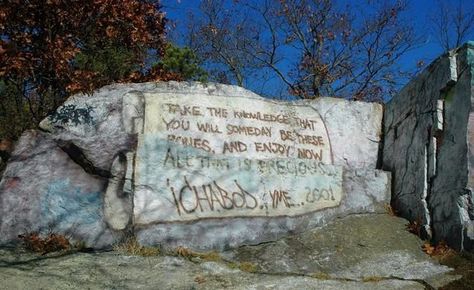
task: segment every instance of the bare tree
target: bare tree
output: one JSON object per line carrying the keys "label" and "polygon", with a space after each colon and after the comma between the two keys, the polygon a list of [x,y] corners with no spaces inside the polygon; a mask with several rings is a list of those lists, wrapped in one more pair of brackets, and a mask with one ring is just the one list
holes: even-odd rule
{"label": "bare tree", "polygon": [[201,5],[201,17],[194,17],[189,24],[188,44],[207,62],[208,67],[215,69],[227,77],[229,82],[244,86],[255,80],[265,82],[255,76],[267,76],[267,80],[270,85],[275,86],[275,82],[268,79],[277,78],[290,94],[303,98],[313,98],[330,95],[358,99],[382,99],[397,83],[401,74],[396,66],[399,59],[415,45],[415,35],[408,21],[404,21],[403,14],[408,7],[404,1],[389,1],[382,4],[373,4],[371,9],[362,10],[349,5],[341,6],[340,1],[322,0],[269,0],[259,1],[241,0],[237,1],[215,0],[204,0]]}
{"label": "bare tree", "polygon": [[188,24],[188,41],[187,45],[192,48],[203,59],[207,61],[212,75],[216,76],[220,82],[229,82],[233,79],[239,86],[244,86],[245,78],[252,73],[252,71],[261,67],[259,64],[252,60],[247,47],[257,34],[248,15],[239,10],[237,5],[227,6],[225,1],[205,0],[200,3],[201,16],[190,15],[190,21]]}
{"label": "bare tree", "polygon": [[459,0],[457,3],[448,3],[438,0],[437,3],[437,8],[430,17],[430,20],[433,25],[433,31],[438,42],[445,52],[457,47],[469,39],[467,38],[474,36],[474,3],[472,2]]}

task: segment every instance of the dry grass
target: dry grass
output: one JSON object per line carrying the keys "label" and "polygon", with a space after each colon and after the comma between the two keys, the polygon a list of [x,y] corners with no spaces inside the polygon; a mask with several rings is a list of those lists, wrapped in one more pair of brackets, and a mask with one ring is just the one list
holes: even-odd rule
{"label": "dry grass", "polygon": [[244,272],[253,273],[257,272],[257,266],[254,264],[250,262],[239,262],[241,263],[235,262],[228,262],[227,265],[229,268],[234,269],[238,269]]}
{"label": "dry grass", "polygon": [[146,247],[139,244],[135,237],[133,237],[128,239],[123,243],[117,245],[113,248],[115,251],[130,255],[141,256],[147,257],[148,256],[156,256],[160,254],[160,252],[159,248],[155,247]]}
{"label": "dry grass", "polygon": [[212,252],[204,253],[200,253],[199,252],[198,257],[206,261],[218,262],[223,260],[221,256],[217,252],[213,251]]}
{"label": "dry grass", "polygon": [[385,205],[384,203],[384,207],[385,209],[387,214],[391,216],[397,216],[397,213],[390,204],[386,203]]}
{"label": "dry grass", "polygon": [[454,268],[454,274],[462,275],[461,279],[454,281],[439,289],[446,290],[457,290],[464,289],[469,290],[474,290],[474,253],[463,252],[463,253],[455,253],[454,254],[446,255],[439,257],[434,256],[439,260],[441,264]]}
{"label": "dry grass", "polygon": [[406,228],[409,232],[414,234],[420,237],[421,231],[422,224],[420,220],[414,220],[407,224],[406,223]]}
{"label": "dry grass", "polygon": [[197,255],[199,254],[187,248],[180,246],[179,245],[176,249],[176,255],[187,258],[191,258],[199,256]]}
{"label": "dry grass", "polygon": [[190,259],[194,258],[198,258],[205,261],[209,261],[218,262],[223,261],[223,260],[219,253],[215,251],[207,252],[196,252],[184,247],[180,246],[178,247],[177,247],[175,251],[176,255]]}
{"label": "dry grass", "polygon": [[250,262],[241,262],[238,267],[239,267],[240,270],[244,272],[253,273],[257,272],[257,266],[254,264]]}
{"label": "dry grass", "polygon": [[474,290],[474,254],[466,252],[459,253],[452,249],[443,241],[434,246],[428,242],[425,242],[422,247],[424,252],[440,262],[442,264],[450,267],[454,269],[454,274],[462,275],[461,279],[454,281],[439,289],[446,290]]}
{"label": "dry grass", "polygon": [[367,276],[369,277],[365,277],[361,280],[364,282],[378,282],[384,280],[384,278],[383,277],[375,276]]}
{"label": "dry grass", "polygon": [[198,275],[200,276],[196,276],[194,280],[196,283],[201,284],[206,282],[206,280],[204,276]]}
{"label": "dry grass", "polygon": [[436,245],[432,245],[430,242],[426,241],[425,242],[422,246],[422,250],[427,254],[441,261],[450,257],[454,255],[456,255],[456,251],[452,249],[448,246],[446,242],[442,241]]}
{"label": "dry grass", "polygon": [[331,279],[331,276],[329,274],[322,272],[316,272],[310,275],[313,278],[320,280],[327,280]]}
{"label": "dry grass", "polygon": [[[448,246],[446,242],[442,241],[435,245],[431,244],[429,241],[425,241],[422,246],[422,250],[427,254],[437,260],[442,264],[450,267],[454,269],[454,274],[462,275],[462,278],[452,282],[447,285],[439,288],[443,290],[465,290],[467,289],[474,290],[474,254],[467,252],[458,252]],[[406,225],[408,231],[417,235],[420,236],[421,222],[419,221],[413,221]]]}

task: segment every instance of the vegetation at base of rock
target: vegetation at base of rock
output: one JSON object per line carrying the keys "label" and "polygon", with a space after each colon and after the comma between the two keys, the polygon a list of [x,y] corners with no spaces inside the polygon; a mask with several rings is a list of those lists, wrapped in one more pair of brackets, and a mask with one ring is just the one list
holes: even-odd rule
{"label": "vegetation at base of rock", "polygon": [[391,205],[387,203],[388,204],[384,204],[384,206],[386,213],[390,215],[391,216],[398,216],[396,211]]}
{"label": "vegetation at base of rock", "polygon": [[236,269],[238,269],[244,272],[253,273],[257,272],[257,265],[256,265],[253,263],[243,261],[245,262],[235,263],[228,263],[228,267]]}
{"label": "vegetation at base of rock", "polygon": [[223,261],[223,260],[219,253],[214,251],[206,253],[202,253],[198,254],[198,257],[205,261],[211,261],[216,262]]}
{"label": "vegetation at base of rock", "polygon": [[207,252],[196,252],[184,247],[180,246],[176,248],[175,253],[177,255],[185,258],[192,259],[196,258],[202,261],[206,261],[219,262],[223,261],[223,260],[219,253],[215,251]]}
{"label": "vegetation at base of rock", "polygon": [[226,264],[226,266],[232,269],[238,269],[244,272],[253,273],[257,272],[257,265],[250,262],[241,262],[239,263],[235,262],[231,262],[224,260],[220,254],[216,251],[206,252],[202,253],[193,251],[184,247],[180,246],[176,248],[175,253],[177,255],[191,260],[195,262],[200,262],[204,261],[211,262],[222,262]]}
{"label": "vegetation at base of rock", "polygon": [[72,248],[71,244],[65,236],[53,233],[48,234],[45,238],[41,237],[39,233],[34,232],[32,233],[27,233],[18,236],[22,241],[24,247],[28,250],[38,253],[45,254],[58,251],[68,250]]}
{"label": "vegetation at base of rock", "polygon": [[206,281],[205,277],[201,276],[196,276],[194,280],[196,283],[201,284],[206,282]]}
{"label": "vegetation at base of rock", "polygon": [[130,237],[132,238],[128,238],[125,242],[118,244],[113,247],[113,250],[124,254],[138,256],[143,256],[145,257],[150,256],[154,256],[159,255],[161,251],[158,247],[148,247],[140,245],[136,238],[134,237]]}
{"label": "vegetation at base of rock", "polygon": [[406,228],[409,232],[414,234],[420,237],[422,224],[420,220],[413,220],[415,221],[410,221],[407,225],[406,223]]}
{"label": "vegetation at base of rock", "polygon": [[329,274],[322,272],[315,272],[317,273],[313,273],[309,276],[311,277],[319,280],[327,280],[331,279],[331,276]]}
{"label": "vegetation at base of rock", "polygon": [[461,275],[461,278],[452,282],[445,286],[440,288],[442,290],[457,290],[461,289],[466,290],[474,290],[474,253],[466,252],[457,252],[453,249],[449,247],[445,241],[442,241],[435,245],[434,245],[427,241],[426,240],[422,246],[422,250],[427,254],[437,260],[442,264],[454,269],[453,274]]}
{"label": "vegetation at base of rock", "polygon": [[385,279],[384,277],[374,276],[366,276],[368,277],[363,277],[362,281],[365,282],[377,282],[381,281]]}
{"label": "vegetation at base of rock", "polygon": [[198,254],[197,253],[187,248],[180,246],[178,246],[175,251],[178,256],[189,258],[194,257]]}
{"label": "vegetation at base of rock", "polygon": [[456,251],[449,247],[445,241],[442,241],[435,245],[431,244],[429,241],[425,241],[423,245],[422,246],[422,250],[427,254],[431,256],[437,257],[439,259],[443,259],[453,255],[457,252]]}
{"label": "vegetation at base of rock", "polygon": [[442,264],[451,267],[455,269],[453,274],[457,274],[462,276],[462,278],[458,280],[454,281],[449,284],[439,289],[444,290],[457,290],[461,289],[470,290],[474,290],[474,253],[463,252],[461,253],[454,253],[451,255],[446,255],[439,257],[433,256]]}
{"label": "vegetation at base of rock", "polygon": [[255,264],[248,262],[241,262],[239,266],[239,269],[242,271],[251,273],[255,273],[257,270],[257,266]]}

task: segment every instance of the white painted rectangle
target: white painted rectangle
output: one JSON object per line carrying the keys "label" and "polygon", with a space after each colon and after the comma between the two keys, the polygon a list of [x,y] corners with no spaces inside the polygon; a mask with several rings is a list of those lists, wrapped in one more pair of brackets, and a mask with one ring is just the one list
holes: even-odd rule
{"label": "white painted rectangle", "polygon": [[328,164],[332,164],[332,155],[330,142],[325,125],[319,114],[312,107],[260,99],[252,99],[241,97],[227,97],[196,94],[181,95],[171,94],[145,94],[145,121],[144,134],[162,134],[168,141],[200,149],[209,153],[250,158],[296,158],[314,160]]}
{"label": "white painted rectangle", "polygon": [[342,198],[342,168],[313,161],[293,159],[267,159],[261,160],[210,155],[198,150],[169,143],[158,136],[146,135],[141,138],[136,161],[137,174],[135,176],[134,215],[136,225],[164,222],[190,221],[208,218],[254,217],[296,216],[339,205]]}

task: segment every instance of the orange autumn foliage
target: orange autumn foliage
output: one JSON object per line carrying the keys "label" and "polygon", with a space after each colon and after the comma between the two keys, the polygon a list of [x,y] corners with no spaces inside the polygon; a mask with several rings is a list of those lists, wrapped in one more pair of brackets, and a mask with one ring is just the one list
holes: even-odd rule
{"label": "orange autumn foliage", "polygon": [[47,236],[43,238],[37,233],[26,233],[18,236],[22,241],[25,248],[34,252],[45,254],[52,252],[70,249],[71,247],[69,240],[65,237],[61,235],[52,233],[48,234]]}
{"label": "orange autumn foliage", "polygon": [[445,241],[440,241],[437,245],[433,245],[429,242],[425,242],[422,246],[422,250],[428,255],[440,258],[444,258],[448,256],[454,255],[456,253],[453,249],[449,247]]}
{"label": "orange autumn foliage", "polygon": [[[51,89],[64,90],[69,93],[84,90],[91,90],[104,84],[96,84],[96,74],[92,71],[79,70],[74,65],[74,57],[83,50],[98,49],[111,44],[117,44],[134,52],[137,63],[144,64],[143,48],[155,49],[159,54],[163,52],[165,41],[165,18],[158,1],[122,0],[33,0],[29,1],[7,0],[0,8],[0,77],[27,80],[32,83],[34,90],[38,94]],[[144,78],[148,80],[152,78],[170,78],[163,72],[150,76],[143,73],[139,76],[134,71],[135,75],[125,77],[124,81],[129,79],[133,80]]]}
{"label": "orange autumn foliage", "polygon": [[89,93],[98,88],[112,83],[123,82],[165,81],[182,79],[179,74],[169,72],[159,65],[152,67],[152,63],[162,58],[167,45],[165,29],[166,20],[158,0],[32,0],[28,1],[12,0],[4,0],[0,6],[0,139],[8,138],[14,140],[26,129],[36,128],[38,123],[57,108],[71,94],[81,92]]}
{"label": "orange autumn foliage", "polygon": [[421,234],[421,231],[422,223],[420,219],[416,220],[414,220],[407,224],[406,223],[406,228],[409,232],[414,234],[418,236],[422,235]]}

